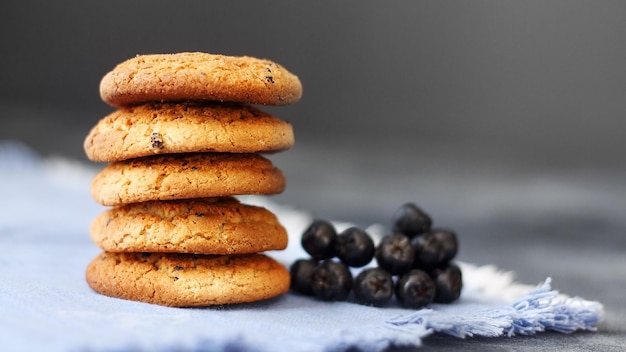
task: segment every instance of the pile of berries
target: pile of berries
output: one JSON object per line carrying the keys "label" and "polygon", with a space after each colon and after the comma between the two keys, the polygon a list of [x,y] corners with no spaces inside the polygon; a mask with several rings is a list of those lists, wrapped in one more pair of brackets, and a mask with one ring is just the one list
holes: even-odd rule
{"label": "pile of berries", "polygon": [[[460,295],[462,287],[462,276],[460,268],[451,261],[457,255],[458,245],[456,233],[450,229],[432,228],[432,218],[413,203],[408,203],[397,209],[392,218],[392,232],[383,237],[377,245],[365,231],[357,227],[351,227],[338,234],[333,225],[326,220],[314,220],[302,235],[301,244],[311,258],[297,260],[290,266],[291,280],[291,289],[298,293],[315,297],[327,301],[343,301],[348,300],[352,291],[356,303],[374,306],[382,306],[388,303],[394,295],[399,304],[405,307],[418,309],[433,303],[449,303],[455,301]],[[362,268],[375,259],[378,266],[362,269],[354,278],[350,268]]]}

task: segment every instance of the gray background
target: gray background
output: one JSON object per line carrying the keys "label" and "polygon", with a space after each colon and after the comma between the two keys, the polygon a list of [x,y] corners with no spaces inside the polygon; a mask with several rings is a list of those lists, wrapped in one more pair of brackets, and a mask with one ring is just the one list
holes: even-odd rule
{"label": "gray background", "polygon": [[[242,1],[208,2],[118,1],[88,2],[4,1],[0,13],[0,113],[0,139],[20,139],[47,155],[61,154],[84,160],[81,143],[92,124],[113,110],[98,99],[98,80],[118,63],[137,54],[185,51],[200,51],[272,58],[300,76],[304,86],[304,98],[294,106],[266,109],[293,123],[298,145],[287,154],[277,156],[277,162],[290,177],[294,198],[301,199],[300,179],[320,189],[337,187],[348,198],[372,188],[382,192],[388,183],[364,184],[367,189],[348,183],[354,173],[367,180],[370,167],[393,175],[414,173],[418,178],[436,168],[451,173],[469,173],[468,167],[486,173],[510,170],[525,175],[552,171],[624,169],[626,94],[626,6],[625,2],[552,1],[392,2],[332,2]],[[347,179],[330,176],[338,166]],[[298,159],[303,164],[296,167],[282,159]],[[299,204],[317,207],[312,198]],[[327,157],[321,165],[315,158],[319,153]],[[337,201],[347,209],[353,200]]]}
{"label": "gray background", "polygon": [[517,272],[522,281],[533,283],[552,275],[559,289],[606,303],[608,314],[600,334],[567,336],[549,334],[527,339],[459,341],[445,338],[430,339],[430,347],[459,347],[480,349],[568,347],[572,350],[619,350],[624,343],[626,314],[621,297],[626,289],[626,232],[625,141],[626,119],[626,1],[365,1],[353,2],[319,1],[300,2],[288,1],[104,1],[98,2],[4,1],[0,7],[0,140],[20,140],[45,156],[63,156],[86,162],[81,144],[90,127],[113,109],[99,100],[98,85],[101,77],[120,62],[137,54],[194,51],[263,57],[277,61],[299,76],[304,86],[304,98],[293,106],[265,109],[294,124],[297,144],[293,149],[270,157],[288,175],[288,190],[275,201],[312,212],[315,216],[351,221],[361,225],[387,221],[397,206],[406,201],[414,201],[430,212],[437,224],[453,227],[462,235],[460,258],[480,264],[492,263]]}

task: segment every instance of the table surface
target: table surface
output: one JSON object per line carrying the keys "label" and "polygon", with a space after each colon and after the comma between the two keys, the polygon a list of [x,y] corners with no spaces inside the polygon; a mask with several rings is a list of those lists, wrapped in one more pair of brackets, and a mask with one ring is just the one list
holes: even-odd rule
{"label": "table surface", "polygon": [[553,288],[567,294],[601,302],[605,308],[605,319],[596,332],[580,332],[565,334],[549,332],[509,338],[473,338],[461,339],[440,335],[430,336],[424,340],[424,346],[431,350],[463,349],[480,351],[501,350],[518,350],[539,351],[558,349],[573,351],[622,351],[626,345],[626,305],[623,300],[626,284],[626,221],[622,214],[626,206],[626,189],[622,181],[626,175],[623,171],[526,169],[506,164],[495,164],[494,160],[478,162],[436,160],[436,156],[415,160],[408,154],[395,154],[395,159],[389,157],[389,150],[369,150],[364,153],[338,149],[331,151],[322,146],[309,146],[305,144],[284,153],[269,156],[286,174],[289,186],[284,194],[271,198],[274,202],[305,210],[315,217],[346,221],[365,226],[375,223],[386,225],[394,210],[403,202],[410,201],[417,203],[433,217],[435,226],[450,227],[459,233],[460,247],[458,259],[479,265],[493,264],[501,269],[515,272],[519,283],[538,284],[548,277],[552,278]]}
{"label": "table surface", "polygon": [[[471,159],[442,162],[436,155],[411,162],[410,153],[392,153],[388,150],[368,150],[361,153],[304,146],[273,157],[274,162],[285,170],[289,181],[287,190],[277,201],[307,208],[319,217],[337,217],[364,225],[374,222],[385,224],[398,205],[405,201],[415,202],[431,214],[436,226],[450,227],[458,231],[460,244],[459,259],[476,264],[494,264],[504,270],[513,271],[520,282],[534,284],[550,276],[553,280],[553,287],[561,292],[604,303],[606,317],[596,333],[580,332],[572,334],[547,333],[509,338],[475,338],[461,339],[438,335],[425,339],[424,344],[430,350],[444,350],[457,349],[483,351],[517,350],[540,351],[559,349],[571,351],[622,351],[626,346],[626,261],[626,175],[623,170],[576,169],[572,170],[527,168],[491,160],[475,161]],[[394,151],[404,149],[391,146]]]}

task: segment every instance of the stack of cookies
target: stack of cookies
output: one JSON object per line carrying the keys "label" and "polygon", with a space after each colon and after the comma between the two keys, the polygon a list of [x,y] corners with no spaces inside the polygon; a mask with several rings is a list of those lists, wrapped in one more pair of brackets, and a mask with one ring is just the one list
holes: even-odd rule
{"label": "stack of cookies", "polygon": [[93,180],[91,192],[96,201],[109,208],[94,220],[90,229],[91,238],[104,252],[88,264],[86,280],[95,291],[108,296],[170,306],[188,307],[250,302],[270,298],[286,292],[289,287],[289,273],[283,266],[262,252],[287,248],[287,233],[274,214],[263,208],[242,203],[234,197],[241,195],[268,195],[282,193],[285,187],[285,176],[263,154],[289,149],[294,143],[292,125],[259,109],[253,105],[288,105],[300,99],[303,90],[298,78],[274,62],[250,57],[237,57],[199,53],[180,53],[138,56],[120,64],[102,78],[100,89],[102,100],[119,109],[97,122],[86,138],[84,148],[89,160],[109,163]]}

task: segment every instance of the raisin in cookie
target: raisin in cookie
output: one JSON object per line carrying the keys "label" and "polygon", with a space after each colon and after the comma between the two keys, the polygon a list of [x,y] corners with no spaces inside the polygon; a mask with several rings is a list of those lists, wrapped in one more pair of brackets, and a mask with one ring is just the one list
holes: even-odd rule
{"label": "raisin in cookie", "polygon": [[138,104],[153,101],[205,100],[224,101],[269,105],[286,105],[298,101],[302,94],[302,86],[299,78],[277,63],[268,60],[245,56],[229,56],[195,52],[183,52],[185,53],[140,55],[121,63],[103,77],[100,84],[100,96],[106,103],[118,107]]}
{"label": "raisin in cookie", "polygon": [[197,152],[221,152],[240,153],[273,152],[287,149],[294,145],[294,137],[291,124],[251,106],[240,104],[188,102],[184,104],[153,103],[119,109],[100,120],[91,130],[84,142],[84,148],[89,160],[100,162],[110,162],[158,154]]}
{"label": "raisin in cookie", "polygon": [[103,252],[87,266],[86,279],[90,287],[97,292],[107,296],[173,307],[196,307],[250,302],[268,299],[287,292],[290,281],[289,272],[280,264],[270,257],[260,254],[213,256],[185,254],[125,253],[113,253]]}

